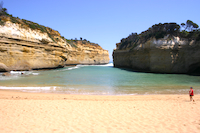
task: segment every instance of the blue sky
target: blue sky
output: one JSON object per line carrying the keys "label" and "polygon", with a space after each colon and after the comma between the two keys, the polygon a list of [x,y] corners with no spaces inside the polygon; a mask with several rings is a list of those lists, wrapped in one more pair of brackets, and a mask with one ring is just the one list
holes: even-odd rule
{"label": "blue sky", "polygon": [[179,25],[189,19],[196,23],[200,26],[200,19],[199,15],[200,11],[200,1],[198,0],[141,0],[1,0],[4,4],[3,6],[8,9],[8,13],[13,15],[13,16],[32,21],[51,28],[58,31],[63,36],[68,39],[75,38],[79,39],[81,37],[90,41],[91,42],[97,43],[104,49],[109,50],[110,57],[112,61],[112,52],[118,42],[123,38],[125,38],[130,34],[135,32],[140,33],[146,30],[150,27],[155,24],[169,22],[175,22]]}

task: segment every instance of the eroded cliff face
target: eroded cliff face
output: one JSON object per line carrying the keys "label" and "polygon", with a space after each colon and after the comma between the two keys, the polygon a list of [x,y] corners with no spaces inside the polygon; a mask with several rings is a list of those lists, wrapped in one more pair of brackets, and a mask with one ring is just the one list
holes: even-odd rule
{"label": "eroded cliff face", "polygon": [[173,36],[174,37],[165,36],[164,38],[155,40],[155,38],[151,39],[145,43],[139,45],[133,49],[119,50],[118,48],[119,44],[117,44],[117,48],[113,51],[113,59],[114,65],[115,67],[119,67],[130,68],[137,71],[149,72],[162,73],[193,73],[191,74],[199,73],[200,67],[200,42],[197,42],[193,40],[190,40],[190,41],[186,39]]}
{"label": "eroded cliff face", "polygon": [[49,28],[47,28],[48,33],[35,29],[34,30],[30,28],[17,23],[13,23],[7,20],[4,25],[0,25],[0,71],[19,70],[26,70],[37,69],[52,68],[63,67],[68,64],[105,64],[109,62],[109,55],[108,51],[103,49],[99,46],[94,46],[89,43],[83,44],[83,41],[77,41],[76,47],[72,47],[65,39],[65,38],[60,36],[59,32],[56,31]]}
{"label": "eroded cliff face", "polygon": [[92,44],[86,41],[76,41],[75,44],[77,48],[72,47],[69,49],[69,53],[67,62],[65,63],[70,64],[105,64],[109,63],[109,54],[107,50],[102,49],[99,45],[93,44]]}

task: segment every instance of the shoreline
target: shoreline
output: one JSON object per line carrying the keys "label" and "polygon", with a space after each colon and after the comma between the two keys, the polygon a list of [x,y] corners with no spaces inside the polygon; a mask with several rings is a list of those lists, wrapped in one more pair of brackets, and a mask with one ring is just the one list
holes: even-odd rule
{"label": "shoreline", "polygon": [[[118,99],[118,101],[121,99],[126,98],[129,100],[133,98],[134,99],[140,97],[144,97],[148,98],[153,97],[163,97],[169,96],[169,97],[173,96],[177,97],[182,96],[186,97],[188,96],[189,98],[189,95],[183,94],[135,94],[111,95],[99,95],[93,94],[95,95],[85,94],[73,94],[54,92],[32,92],[24,91],[16,89],[17,90],[7,89],[0,89],[0,99],[12,99],[12,97],[15,98],[15,96],[21,99],[29,99],[27,98],[34,100],[36,99],[41,100],[45,100],[51,98],[55,98],[51,100],[62,100],[66,98],[67,97],[68,99],[73,98],[71,99],[72,101],[74,96],[75,97],[79,100],[85,100],[93,98],[99,99],[103,99],[107,100],[108,96],[109,97],[113,99]],[[194,95],[200,97],[200,94],[196,94]],[[78,98],[79,97],[81,98]]]}
{"label": "shoreline", "polygon": [[16,133],[35,132],[45,132],[49,133],[54,132],[65,132],[69,133],[74,132],[97,133],[106,132],[124,133],[141,132],[160,132],[165,133],[184,132],[200,132],[200,95],[194,95],[195,102],[190,102],[189,95],[126,95],[121,96],[101,95],[74,95],[66,94],[44,93],[31,93],[7,90],[0,90],[0,133],[14,132]]}
{"label": "shoreline", "polygon": [[[2,90],[2,92],[12,92],[21,94],[20,93],[24,94],[22,93],[31,94],[35,94],[35,95],[37,94],[42,95],[42,94],[46,95],[44,94],[55,95],[67,95],[84,96],[114,96],[112,97],[117,96],[115,97],[120,96],[162,96],[166,95],[173,96],[183,95],[188,96],[186,95],[190,96],[188,94],[182,93],[135,93],[131,94],[133,93],[127,94],[103,94],[99,93],[101,94],[89,93],[74,93],[62,91],[51,91],[50,88],[55,88],[53,87],[43,87],[43,89],[19,89],[20,88],[24,88],[22,87],[13,87],[18,89],[7,89],[6,89],[0,86],[0,94]],[[200,96],[200,94],[196,93],[195,92],[195,96],[198,95]],[[11,87],[6,87],[9,88],[13,88]],[[33,87],[29,87],[27,88],[31,88]],[[40,88],[39,86],[38,88]],[[47,89],[44,89],[45,88]]]}
{"label": "shoreline", "polygon": [[[104,101],[127,101],[142,100],[164,100],[162,101],[168,100],[172,100],[176,101],[182,99],[184,99],[185,102],[190,102],[189,99],[189,95],[183,94],[152,94],[144,95],[140,94],[136,95],[99,95],[81,94],[73,94],[48,92],[25,92],[18,90],[7,90],[0,89],[0,101],[1,99],[16,100],[76,100],[89,101],[87,100],[95,101],[99,101],[97,100]],[[200,94],[195,94],[194,97],[195,101],[200,101]]]}

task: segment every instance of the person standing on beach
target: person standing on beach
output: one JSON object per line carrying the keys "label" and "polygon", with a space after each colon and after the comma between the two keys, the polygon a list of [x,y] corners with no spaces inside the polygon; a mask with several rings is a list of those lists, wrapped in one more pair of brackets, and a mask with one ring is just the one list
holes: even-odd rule
{"label": "person standing on beach", "polygon": [[194,103],[193,95],[194,97],[194,92],[192,87],[190,87],[189,96],[190,94],[190,101],[193,101]]}

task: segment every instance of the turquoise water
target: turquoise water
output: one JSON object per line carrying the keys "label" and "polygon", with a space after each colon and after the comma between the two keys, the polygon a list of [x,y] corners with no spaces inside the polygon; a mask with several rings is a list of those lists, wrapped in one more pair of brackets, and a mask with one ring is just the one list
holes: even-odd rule
{"label": "turquoise water", "polygon": [[15,89],[23,91],[34,92],[47,92],[58,93],[79,94],[102,95],[129,95],[167,94],[188,94],[189,88],[191,86],[194,88],[195,94],[200,94],[200,76],[195,76],[172,74],[159,74],[147,73],[135,72],[121,69],[117,68],[114,68],[112,63],[105,65],[92,66],[84,65],[80,65],[62,68],[60,69],[41,71],[29,71],[19,72],[11,72],[11,76],[4,77],[0,73],[0,89]]}

